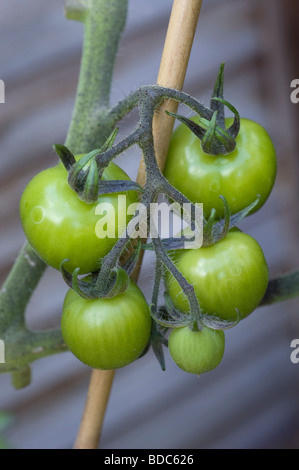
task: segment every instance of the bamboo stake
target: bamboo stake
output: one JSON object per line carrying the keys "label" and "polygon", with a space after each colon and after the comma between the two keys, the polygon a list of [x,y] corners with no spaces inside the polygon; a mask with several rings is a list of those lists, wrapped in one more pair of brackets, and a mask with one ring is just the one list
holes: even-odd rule
{"label": "bamboo stake", "polygon": [[[182,90],[184,82],[192,46],[194,37],[202,4],[202,0],[174,0],[162,56],[157,80],[157,84],[161,86]],[[170,100],[166,100],[160,107],[158,112],[154,115],[153,130],[156,156],[159,166],[163,170],[166,160],[169,143],[173,128],[174,123],[174,119],[166,114],[165,110],[175,113],[177,111],[178,103]],[[139,184],[144,185],[146,176],[144,164],[144,160],[141,158],[137,180]]]}
{"label": "bamboo stake", "polygon": [[105,413],[109,398],[115,371],[107,370],[109,371],[101,370],[93,370],[92,373],[86,401],[85,408],[78,435],[74,447],[76,449],[96,449],[98,445]]}
{"label": "bamboo stake", "polygon": [[[157,81],[158,85],[182,90],[198,20],[203,0],[174,0],[163,51]],[[105,412],[108,402],[115,371],[109,371],[93,370],[82,420],[74,448],[79,449],[96,449],[99,443]],[[175,120],[166,114],[165,110],[176,112],[178,104],[170,100],[165,100],[154,117],[153,126],[153,131],[157,161],[162,171],[166,160],[168,147]],[[143,158],[141,158],[137,179],[138,184],[144,185],[146,176]],[[134,274],[133,278],[137,282],[139,269]]]}

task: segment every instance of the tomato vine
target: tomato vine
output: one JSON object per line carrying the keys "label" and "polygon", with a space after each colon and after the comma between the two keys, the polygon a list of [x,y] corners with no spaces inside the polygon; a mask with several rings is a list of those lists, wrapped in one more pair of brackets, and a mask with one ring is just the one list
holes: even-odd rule
{"label": "tomato vine", "polygon": [[[140,202],[146,211],[146,224],[150,224],[149,207],[161,194],[182,209],[186,203],[190,209],[189,218],[193,227],[200,223],[196,217],[196,202],[183,193],[159,168],[154,150],[153,119],[156,110],[165,99],[174,100],[192,110],[197,117],[197,122],[174,113],[168,113],[174,118],[179,119],[200,141],[203,152],[215,158],[220,155],[231,155],[235,150],[242,121],[235,107],[224,99],[223,86],[223,63],[220,68],[215,84],[209,107],[204,106],[193,97],[182,91],[155,85],[146,85],[134,91],[111,109],[109,99],[114,60],[125,21],[127,2],[122,0],[112,2],[97,0],[88,4],[78,1],[67,1],[67,15],[84,23],[85,35],[81,69],[74,112],[65,143],[53,146],[67,171],[67,182],[75,197],[87,205],[98,203],[99,196],[126,191],[139,193]],[[138,263],[140,250],[152,250],[156,253],[155,279],[150,307],[152,316],[150,342],[161,365],[165,369],[162,345],[168,345],[163,329],[189,326],[192,333],[212,330],[222,330],[235,325],[237,321],[210,316],[201,307],[201,299],[196,294],[194,282],[188,281],[170,255],[171,251],[183,249],[186,237],[161,239],[159,235],[147,243],[143,240],[134,245],[130,235],[134,230],[133,222],[129,220],[125,235],[117,239],[111,248],[100,259],[98,269],[92,268],[89,278],[79,278],[80,272],[78,265],[66,268],[65,260],[61,259],[59,264],[64,280],[74,292],[88,302],[111,299],[126,292],[130,283],[129,278]],[[15,387],[27,386],[29,379],[29,364],[35,360],[50,354],[66,351],[67,347],[59,329],[48,332],[32,332],[26,327],[24,313],[29,299],[45,270],[46,265],[31,246],[30,242],[25,244],[0,292],[0,337],[4,339],[7,346],[7,361],[0,371],[13,373]],[[226,239],[229,232],[245,217],[261,206],[258,193],[244,205],[233,211],[224,194],[219,193],[222,209],[220,215],[212,206],[203,219],[203,248],[207,249]],[[146,182],[142,188],[136,183],[125,179],[102,180],[104,173],[114,158],[134,145],[139,145],[143,155],[146,169]],[[298,271],[285,277],[270,281],[268,287],[259,297],[261,304],[282,300],[299,294]],[[158,295],[165,271],[169,272],[179,285],[188,302],[188,312],[180,310],[167,292],[165,296],[165,305],[158,306]],[[117,124],[136,107],[139,111],[140,120],[134,131],[116,144]],[[235,115],[227,128],[224,112],[225,106]],[[75,157],[79,154],[84,154],[80,159]],[[130,255],[124,258],[129,249]]]}

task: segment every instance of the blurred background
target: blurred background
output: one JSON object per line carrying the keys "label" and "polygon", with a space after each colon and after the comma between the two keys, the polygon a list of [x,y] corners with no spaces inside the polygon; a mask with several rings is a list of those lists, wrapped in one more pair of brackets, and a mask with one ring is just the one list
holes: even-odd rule
{"label": "blurred background", "polygon": [[[166,350],[166,371],[162,372],[152,353],[116,373],[105,419],[101,447],[113,449],[162,448],[170,449],[233,448],[299,448],[299,364],[291,364],[291,340],[299,337],[298,300],[294,299],[268,307],[260,308],[240,324],[226,333],[226,352],[222,363],[215,371],[199,377],[189,375],[177,368]],[[258,121],[267,129],[275,142],[278,158],[278,176],[272,195],[261,211],[244,221],[241,227],[258,240],[264,251],[272,277],[299,266],[298,242],[298,105],[290,102],[291,80],[298,78],[299,4],[291,0],[210,0],[204,1],[185,82],[185,90],[207,105],[220,63],[226,62],[225,97],[237,107],[241,115]],[[37,172],[57,163],[51,144],[64,141],[73,108],[80,63],[83,25],[64,19],[63,0],[54,0],[50,2],[7,0],[0,3],[0,77],[6,84],[6,104],[0,104],[0,279],[4,281],[24,240],[18,213],[18,203],[24,187]],[[37,361],[32,366],[32,384],[19,392],[13,389],[9,375],[0,375],[0,410],[11,414],[13,420],[4,434],[7,444],[14,448],[37,449],[72,448],[83,411],[91,371],[68,352]],[[172,0],[129,0],[128,20],[117,57],[111,102],[115,103],[129,92],[143,84],[156,82]],[[27,308],[27,323],[33,329],[50,328],[59,325],[62,303],[67,289],[58,272],[48,268]],[[139,282],[149,300],[153,278],[152,257],[146,254]],[[118,161],[132,178],[136,177],[140,153],[133,149]],[[122,122],[120,137],[133,126],[137,116],[133,114]]]}

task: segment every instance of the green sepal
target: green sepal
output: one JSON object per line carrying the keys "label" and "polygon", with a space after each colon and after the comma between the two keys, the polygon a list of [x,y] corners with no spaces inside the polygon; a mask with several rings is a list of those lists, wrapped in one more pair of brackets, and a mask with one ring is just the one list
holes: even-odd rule
{"label": "green sepal", "polygon": [[104,180],[100,180],[99,185],[98,191],[98,195],[109,194],[117,192],[136,191],[141,193],[143,192],[143,188],[136,182],[129,180],[110,180],[108,181]]}
{"label": "green sepal", "polygon": [[225,106],[226,106],[233,112],[234,116],[234,120],[230,127],[226,129],[228,134],[234,139],[236,139],[240,129],[240,124],[241,120],[240,119],[240,115],[236,108],[230,103],[222,98],[218,97],[213,97],[212,100],[221,103]]}
{"label": "green sepal", "polygon": [[[68,171],[68,183],[71,188],[80,196],[83,192],[85,183],[88,175],[88,171],[91,163],[90,162],[100,151],[96,149],[80,158]],[[97,189],[98,192],[98,186]]]}
{"label": "green sepal", "polygon": [[142,243],[140,238],[138,238],[137,245],[135,246],[133,251],[126,261],[122,264],[122,268],[125,270],[129,277],[133,273],[137,265],[140,258],[141,249]]}
{"label": "green sepal", "polygon": [[208,220],[204,226],[203,231],[203,246],[208,246],[213,244],[214,243],[213,232],[213,227],[215,222],[216,214],[216,210],[213,208],[211,211],[210,215]]}
{"label": "green sepal", "polygon": [[157,360],[162,370],[165,371],[166,368],[165,363],[165,358],[163,349],[163,345],[167,347],[168,345],[168,341],[159,329],[158,326],[154,320],[152,318],[152,326],[150,340],[150,344]]}
{"label": "green sepal", "polygon": [[201,140],[203,152],[216,157],[218,155],[225,155],[231,153],[235,149],[236,143],[233,137],[228,133],[226,129],[220,127],[217,123],[217,111],[215,111],[210,121],[199,116],[199,125],[190,119],[175,113],[166,112],[169,115],[174,117],[188,127],[194,134],[197,137]]}
{"label": "green sepal", "polygon": [[64,263],[68,261],[67,259],[62,261],[60,265],[60,271],[64,280],[68,286],[72,289],[79,295],[83,298],[88,299],[95,299],[101,297],[100,293],[95,289],[95,284],[92,279],[90,275],[85,276],[82,280],[78,278],[80,268],[76,268],[71,274],[63,267]]}
{"label": "green sepal", "polygon": [[224,79],[224,69],[225,63],[222,63],[220,66],[217,78],[214,87],[212,97],[210,101],[210,108],[213,112],[217,111],[217,123],[220,127],[224,128],[225,126],[225,114],[224,105],[219,99],[218,103],[215,99],[216,97],[219,98],[223,99]]}
{"label": "green sepal", "polygon": [[[248,206],[242,210],[235,214],[230,215],[229,211],[229,207],[225,198],[222,195],[221,197],[225,205],[225,217],[217,222],[213,226],[213,244],[220,240],[225,236],[229,229],[237,226],[245,217],[249,215],[252,210],[256,207],[260,200],[260,196],[258,195],[256,200]],[[227,223],[229,219],[229,224]]]}
{"label": "green sepal", "polygon": [[181,327],[190,324],[191,317],[189,313],[182,312],[177,309],[174,305],[169,295],[165,290],[164,297],[165,305],[156,309],[154,304],[150,304],[150,309],[151,315],[154,321],[161,326],[165,328],[172,328],[170,329]]}
{"label": "green sepal", "polygon": [[224,216],[223,220],[222,229],[217,238],[218,239],[214,239],[215,243],[217,241],[219,241],[225,237],[231,227],[231,212],[228,204],[226,198],[222,195],[219,196],[219,197],[222,201],[224,205]]}
{"label": "green sepal", "polygon": [[[153,319],[156,323],[165,328],[171,328],[171,329],[180,327],[188,325],[190,323],[190,319],[189,315],[185,314],[184,316],[182,313],[180,319],[173,319],[170,314],[169,314],[165,308],[160,308],[156,311],[153,305],[150,305],[150,312]],[[166,311],[168,316],[165,315]]]}
{"label": "green sepal", "polygon": [[221,128],[217,123],[217,110],[213,114],[211,121],[207,121],[208,123],[207,129],[202,139],[201,145],[203,150],[206,154],[214,156],[221,155],[225,155],[231,153],[235,149],[236,143],[233,137],[227,132],[225,128]]}
{"label": "green sepal", "polygon": [[[201,140],[204,136],[206,130],[207,129],[202,127],[194,121],[179,114],[170,112],[169,111],[165,111],[169,116],[173,117],[178,120],[189,128],[193,134]],[[207,123],[210,122],[206,120],[202,121]]]}
{"label": "green sepal", "polygon": [[111,274],[108,284],[108,288],[104,291],[101,287],[97,285],[97,281],[98,273],[93,273],[90,275],[86,275],[83,279],[79,279],[78,277],[80,269],[76,268],[71,274],[66,270],[63,265],[68,260],[66,259],[60,264],[60,271],[64,280],[68,286],[74,290],[77,294],[86,299],[107,298],[111,298],[125,291],[129,285],[130,281],[128,274],[123,268],[119,267],[113,268]]}
{"label": "green sepal", "polygon": [[126,271],[121,267],[116,267],[112,269],[112,276],[110,287],[106,294],[105,292],[104,298],[111,298],[124,292],[128,288],[130,281],[129,277]]}
{"label": "green sepal", "polygon": [[54,149],[60,159],[67,171],[71,170],[70,169],[76,162],[75,156],[73,154],[65,145],[55,143],[53,146]]}
{"label": "green sepal", "polygon": [[93,203],[98,200],[99,184],[99,175],[96,162],[95,160],[91,160],[87,173],[82,192],[77,193],[79,198],[83,201],[87,203]]}
{"label": "green sepal", "polygon": [[112,147],[114,143],[116,138],[119,131],[119,128],[117,127],[113,129],[113,130],[100,148],[100,152],[102,153]]}
{"label": "green sepal", "polygon": [[205,314],[202,315],[200,320],[203,325],[209,328],[216,330],[224,330],[229,329],[235,326],[240,322],[241,316],[241,315],[238,309],[236,308],[237,317],[236,320],[232,321],[225,320],[220,318],[213,315],[209,315]]}
{"label": "green sepal", "polygon": [[221,195],[218,197],[221,198],[223,202],[224,206],[224,218],[219,222],[215,223],[216,214],[216,210],[212,209],[209,219],[204,227],[203,236],[203,246],[205,247],[210,246],[216,243],[225,237],[231,227],[230,223],[231,221],[231,212],[229,206],[225,197]]}
{"label": "green sepal", "polygon": [[[118,128],[115,128],[111,133],[102,146],[98,149],[93,150],[85,155],[77,161],[68,149],[64,146],[55,143],[55,148],[68,172],[68,183],[71,189],[75,191],[80,199],[88,204],[97,202],[99,193],[100,194],[108,193],[109,189],[106,181],[103,182],[101,191],[99,188],[100,178],[104,170],[108,163],[101,164],[101,155],[112,147],[118,132]],[[137,185],[135,185],[133,189],[137,189]],[[118,190],[114,188],[114,192]]]}

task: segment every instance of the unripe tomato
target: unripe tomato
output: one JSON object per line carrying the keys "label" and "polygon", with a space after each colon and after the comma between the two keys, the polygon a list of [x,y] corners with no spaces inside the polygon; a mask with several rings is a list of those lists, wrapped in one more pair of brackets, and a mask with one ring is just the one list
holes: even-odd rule
{"label": "unripe tomato", "polygon": [[192,331],[187,325],[186,327],[178,328],[172,330],[169,336],[168,345],[170,354],[175,363],[183,370],[187,372],[199,375],[214,369],[219,365],[223,358],[225,347],[225,336],[223,330],[213,330],[207,327],[203,327],[201,331]]}
{"label": "unripe tomato", "polygon": [[66,293],[61,321],[61,329],[64,340],[70,351],[81,361],[92,368],[108,370],[124,367],[138,358],[147,346],[151,331],[151,318],[148,305],[141,290],[134,282],[130,281],[129,287],[122,293],[112,298],[89,300],[83,298],[71,289]]}
{"label": "unripe tomato", "polygon": [[[203,152],[200,141],[185,124],[180,124],[173,133],[170,144],[164,174],[169,182],[193,202],[202,203],[204,214],[208,217],[213,207],[219,218],[224,216],[224,207],[220,195],[226,198],[232,214],[236,213],[247,207],[260,196],[260,200],[252,212],[257,211],[264,204],[272,190],[275,181],[277,164],[275,149],[271,139],[265,129],[257,123],[251,120],[242,118],[239,133],[236,139],[236,147],[234,151],[226,155],[211,156]],[[226,118],[227,128],[232,122],[231,118]],[[193,120],[198,123],[197,118]]]}
{"label": "unripe tomato", "polygon": [[[71,272],[76,268],[80,267],[80,275],[95,271],[99,268],[101,260],[111,249],[125,228],[130,218],[126,212],[129,205],[137,201],[137,193],[133,191],[123,193],[115,193],[99,196],[98,201],[92,204],[88,204],[80,200],[77,195],[69,186],[67,182],[67,172],[61,163],[53,167],[39,173],[29,182],[22,195],[20,202],[20,216],[25,234],[29,242],[43,261],[57,270],[64,259],[70,259],[65,263],[64,268]],[[106,203],[107,209],[107,217],[115,229],[115,233],[101,238],[97,237],[96,228],[100,216],[96,214],[96,209],[99,203]],[[102,179],[107,180],[129,180],[128,175],[119,167],[112,162],[105,170]],[[118,224],[119,209],[118,204],[118,198],[120,194],[126,195],[125,206],[120,208],[121,214],[120,224]]]}
{"label": "unripe tomato", "polygon": [[[193,285],[201,308],[205,314],[212,315],[231,322],[237,318],[236,307],[240,312],[242,318],[244,318],[256,309],[263,297],[267,287],[269,278],[268,267],[262,249],[256,240],[247,234],[237,230],[231,230],[224,239],[211,246],[187,250],[178,250],[172,253],[172,259],[187,281]],[[166,288],[176,308],[184,312],[190,312],[189,303],[179,284],[168,270],[165,278]]]}

